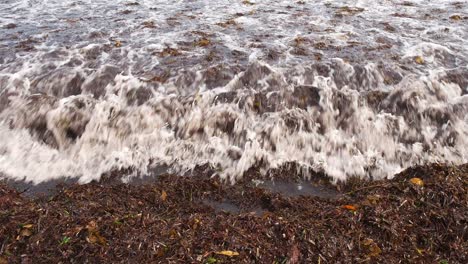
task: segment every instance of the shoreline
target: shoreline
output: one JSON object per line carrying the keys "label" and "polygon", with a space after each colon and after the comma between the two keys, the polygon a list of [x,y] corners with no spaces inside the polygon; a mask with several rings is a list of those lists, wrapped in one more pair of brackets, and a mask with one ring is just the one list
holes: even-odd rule
{"label": "shoreline", "polygon": [[353,179],[337,187],[338,196],[333,198],[306,196],[289,196],[251,184],[248,178],[234,185],[228,185],[199,172],[188,178],[162,174],[156,182],[133,185],[106,182],[61,186],[55,194],[36,198],[26,197],[3,183],[0,184],[0,251],[0,263],[85,262],[141,262],[174,263],[295,263],[380,262],[394,263],[400,261],[416,263],[466,263],[468,256],[468,164],[457,166],[434,164],[410,168],[397,175],[391,180],[370,181]]}

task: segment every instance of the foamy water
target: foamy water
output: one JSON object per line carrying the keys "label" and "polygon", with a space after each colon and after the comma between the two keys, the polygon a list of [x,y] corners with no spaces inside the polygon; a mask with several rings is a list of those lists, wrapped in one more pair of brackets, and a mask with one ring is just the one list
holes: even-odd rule
{"label": "foamy water", "polygon": [[433,162],[468,163],[468,3],[445,0],[393,1],[220,1],[170,1],[148,0],[141,1],[3,0],[0,4],[0,174],[7,178],[37,183],[66,177],[88,182],[109,171],[129,168],[143,176],[155,167],[166,166],[176,172],[184,172],[207,163],[221,176],[234,182],[253,166],[264,172],[287,164],[296,164],[298,172],[321,171],[338,181],[353,176],[379,178],[390,177],[408,166]]}

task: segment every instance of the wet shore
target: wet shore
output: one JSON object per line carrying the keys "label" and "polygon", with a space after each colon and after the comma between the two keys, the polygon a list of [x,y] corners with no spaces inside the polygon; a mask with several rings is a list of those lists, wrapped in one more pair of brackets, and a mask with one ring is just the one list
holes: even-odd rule
{"label": "wet shore", "polygon": [[122,184],[113,174],[89,185],[65,184],[46,195],[28,195],[2,183],[0,189],[0,263],[121,262],[186,263],[435,263],[467,263],[468,257],[468,165],[456,166],[434,164],[407,169],[390,180],[368,181],[353,179],[335,185],[327,184],[325,178],[317,176],[306,182],[293,181],[289,171],[276,171],[275,181],[257,181],[258,177],[253,169],[235,186],[210,177],[206,169],[200,168],[189,177],[162,174],[153,180],[132,184]]}

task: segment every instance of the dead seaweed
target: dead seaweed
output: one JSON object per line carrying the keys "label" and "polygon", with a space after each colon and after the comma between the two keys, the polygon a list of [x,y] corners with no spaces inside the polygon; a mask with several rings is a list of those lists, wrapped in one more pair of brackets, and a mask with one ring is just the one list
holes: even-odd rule
{"label": "dead seaweed", "polygon": [[[209,178],[204,170],[198,170],[190,178],[163,174],[155,182],[139,185],[109,184],[105,182],[63,186],[58,193],[49,197],[29,198],[0,183],[0,260],[6,263],[87,262],[226,263],[342,263],[374,262],[441,263],[467,263],[468,247],[467,221],[468,217],[468,165],[452,166],[435,164],[407,169],[391,180],[369,181],[354,179],[338,185],[343,195],[336,200],[308,196],[290,197],[255,186],[248,179],[229,186],[216,178]],[[200,201],[228,201],[240,209],[233,211],[217,210],[209,204]]]}

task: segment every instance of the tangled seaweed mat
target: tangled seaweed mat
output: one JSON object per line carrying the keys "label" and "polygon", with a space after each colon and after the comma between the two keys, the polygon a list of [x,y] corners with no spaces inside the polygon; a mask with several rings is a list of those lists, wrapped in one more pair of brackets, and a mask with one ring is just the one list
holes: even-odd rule
{"label": "tangled seaweed mat", "polygon": [[[435,164],[407,169],[392,180],[374,181],[351,180],[338,186],[342,195],[334,199],[311,197],[286,197],[255,186],[247,180],[230,187],[206,176],[180,177],[169,175],[161,176],[157,182],[140,185],[98,183],[65,186],[49,198],[28,198],[4,185],[0,185],[0,263],[112,263],[116,262],[167,263],[356,263],[364,262],[377,263],[468,263],[467,205],[468,165],[455,167]],[[217,201],[226,199],[243,209],[236,213],[219,211],[204,203],[206,199]]]}

